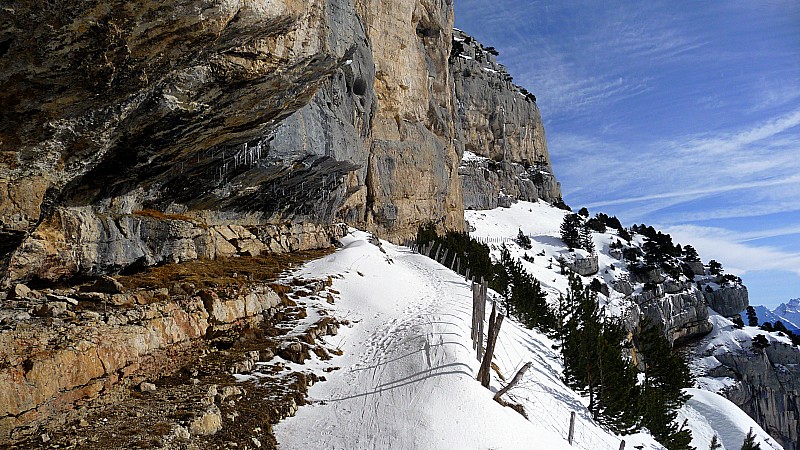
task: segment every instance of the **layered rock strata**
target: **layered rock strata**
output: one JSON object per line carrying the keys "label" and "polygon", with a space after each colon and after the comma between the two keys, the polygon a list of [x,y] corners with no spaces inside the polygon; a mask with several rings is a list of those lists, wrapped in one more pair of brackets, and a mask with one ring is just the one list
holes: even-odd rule
{"label": "layered rock strata", "polygon": [[707,334],[714,328],[709,321],[708,307],[701,293],[695,289],[690,288],[683,292],[675,293],[665,293],[662,286],[658,285],[655,291],[644,291],[631,297],[635,306],[632,310],[631,323],[634,327],[646,319],[652,323],[661,325],[668,340],[675,345]]}
{"label": "layered rock strata", "polygon": [[462,31],[455,30],[453,36],[453,48],[450,58],[450,72],[453,79],[460,135],[465,149],[473,157],[465,157],[459,170],[461,176],[465,208],[488,209],[496,207],[503,196],[530,201],[541,199],[553,201],[561,198],[560,186],[553,175],[541,116],[534,95],[516,85],[504,67],[496,61],[497,52],[484,46]]}
{"label": "layered rock strata", "polygon": [[[170,301],[169,289],[123,294],[87,296],[80,302],[117,304],[101,312],[91,308],[75,308],[58,301],[42,302],[43,307],[33,308],[34,317],[13,321],[12,329],[0,332],[0,354],[2,358],[0,379],[4,387],[0,393],[0,444],[7,444],[46,424],[55,417],[64,419],[63,413],[102,397],[106,399],[114,398],[113,392],[129,384],[137,377],[158,377],[177,369],[192,356],[203,338],[234,328],[245,328],[275,314],[282,303],[278,295],[266,286],[223,299],[212,291],[202,291],[179,302]],[[21,304],[26,299],[19,299],[15,304]]]}
{"label": "layered rock strata", "polygon": [[747,288],[741,284],[736,286],[725,286],[709,291],[704,291],[704,296],[709,306],[723,316],[730,317],[738,314],[745,310],[749,304],[749,298]]}
{"label": "layered rock strata", "polygon": [[[208,278],[206,285],[221,285],[215,288],[198,286],[189,282],[166,283],[169,287],[123,291],[122,285],[110,278],[80,288],[34,291],[18,285],[0,311],[0,412],[0,446],[37,441],[42,436],[67,430],[64,424],[98,411],[100,416],[113,417],[119,404],[131,403],[131,392],[155,391],[155,385],[142,380],[157,380],[187,368],[197,379],[199,370],[190,368],[208,361],[216,347],[226,348],[251,340],[241,358],[227,362],[221,374],[199,369],[210,376],[209,380],[232,381],[229,373],[248,373],[256,368],[256,362],[267,362],[275,354],[301,365],[312,351],[320,357],[329,357],[327,350],[319,346],[315,339],[337,332],[338,321],[324,316],[316,324],[284,323],[289,317],[306,318],[306,310],[288,297],[329,295],[322,280],[296,280],[291,285],[273,285],[278,291],[261,282],[239,281],[237,274],[227,278]],[[215,434],[219,429],[201,430],[188,422],[183,425],[194,435]],[[280,413],[265,412],[271,424],[293,412],[281,409]],[[301,330],[303,334],[281,337],[288,329]],[[289,396],[295,406],[304,402],[303,397]],[[285,390],[280,381],[269,395]],[[251,337],[258,334],[271,336],[258,342]],[[180,402],[176,401],[171,404],[173,411]]]}

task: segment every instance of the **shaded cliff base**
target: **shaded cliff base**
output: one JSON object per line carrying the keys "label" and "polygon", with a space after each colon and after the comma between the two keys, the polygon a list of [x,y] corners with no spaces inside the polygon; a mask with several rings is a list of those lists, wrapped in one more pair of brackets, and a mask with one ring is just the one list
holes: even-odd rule
{"label": "shaded cliff base", "polygon": [[309,358],[328,359],[339,351],[320,340],[325,336],[335,334],[341,324],[318,308],[306,308],[304,298],[315,296],[334,302],[329,280],[277,279],[280,273],[294,264],[327,254],[328,250],[275,257],[241,258],[164,266],[136,276],[103,279],[92,285],[30,291],[23,285],[15,286],[0,315],[0,379],[5,387],[0,397],[0,446],[22,448],[275,448],[270,426],[305,404],[306,388],[323,378],[295,367]]}

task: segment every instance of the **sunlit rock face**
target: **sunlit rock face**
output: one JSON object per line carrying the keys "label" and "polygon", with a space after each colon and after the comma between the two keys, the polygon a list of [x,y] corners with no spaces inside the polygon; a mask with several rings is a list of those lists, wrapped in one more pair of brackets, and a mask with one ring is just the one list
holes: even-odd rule
{"label": "sunlit rock face", "polygon": [[490,47],[486,47],[464,32],[456,30],[453,37],[453,49],[450,56],[450,71],[454,82],[457,110],[457,121],[462,134],[460,138],[468,152],[460,167],[465,207],[471,209],[493,209],[506,197],[529,201],[540,199],[553,201],[561,198],[560,186],[553,174],[542,119],[534,95],[514,83],[504,66],[497,63],[496,52]]}
{"label": "sunlit rock face", "polygon": [[324,246],[342,233],[341,221],[379,232],[385,238],[400,239],[412,235],[421,223],[434,221],[442,228],[461,230],[464,221],[457,171],[461,153],[455,135],[453,96],[447,65],[452,33],[452,3],[431,1],[281,0],[212,2],[187,0],[160,2],[62,2],[58,8],[43,8],[27,1],[9,4],[0,14],[0,146],[0,246],[5,280],[39,278],[48,280],[229,253],[247,251],[209,231],[235,223],[257,238],[256,248],[283,251]]}

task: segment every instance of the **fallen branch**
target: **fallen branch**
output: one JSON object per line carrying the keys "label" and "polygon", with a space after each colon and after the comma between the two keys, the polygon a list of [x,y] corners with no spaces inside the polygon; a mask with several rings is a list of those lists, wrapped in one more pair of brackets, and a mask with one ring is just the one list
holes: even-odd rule
{"label": "fallen branch", "polygon": [[494,395],[494,400],[504,405],[505,407],[505,402],[501,398],[502,394],[503,395],[511,389],[520,381],[526,371],[531,367],[532,363],[528,362],[520,369],[509,383]]}

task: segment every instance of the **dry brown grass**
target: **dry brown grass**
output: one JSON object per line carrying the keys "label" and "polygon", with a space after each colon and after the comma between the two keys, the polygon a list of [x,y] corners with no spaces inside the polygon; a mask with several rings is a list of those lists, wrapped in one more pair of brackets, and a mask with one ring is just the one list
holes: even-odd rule
{"label": "dry brown grass", "polygon": [[153,288],[164,287],[176,282],[183,283],[192,283],[199,288],[206,287],[236,286],[254,282],[268,282],[276,280],[281,273],[295,266],[331,254],[334,248],[279,254],[262,255],[257,257],[241,257],[221,258],[214,260],[199,260],[176,264],[171,264],[150,268],[143,272],[137,274],[118,277],[119,281],[128,289]]}

